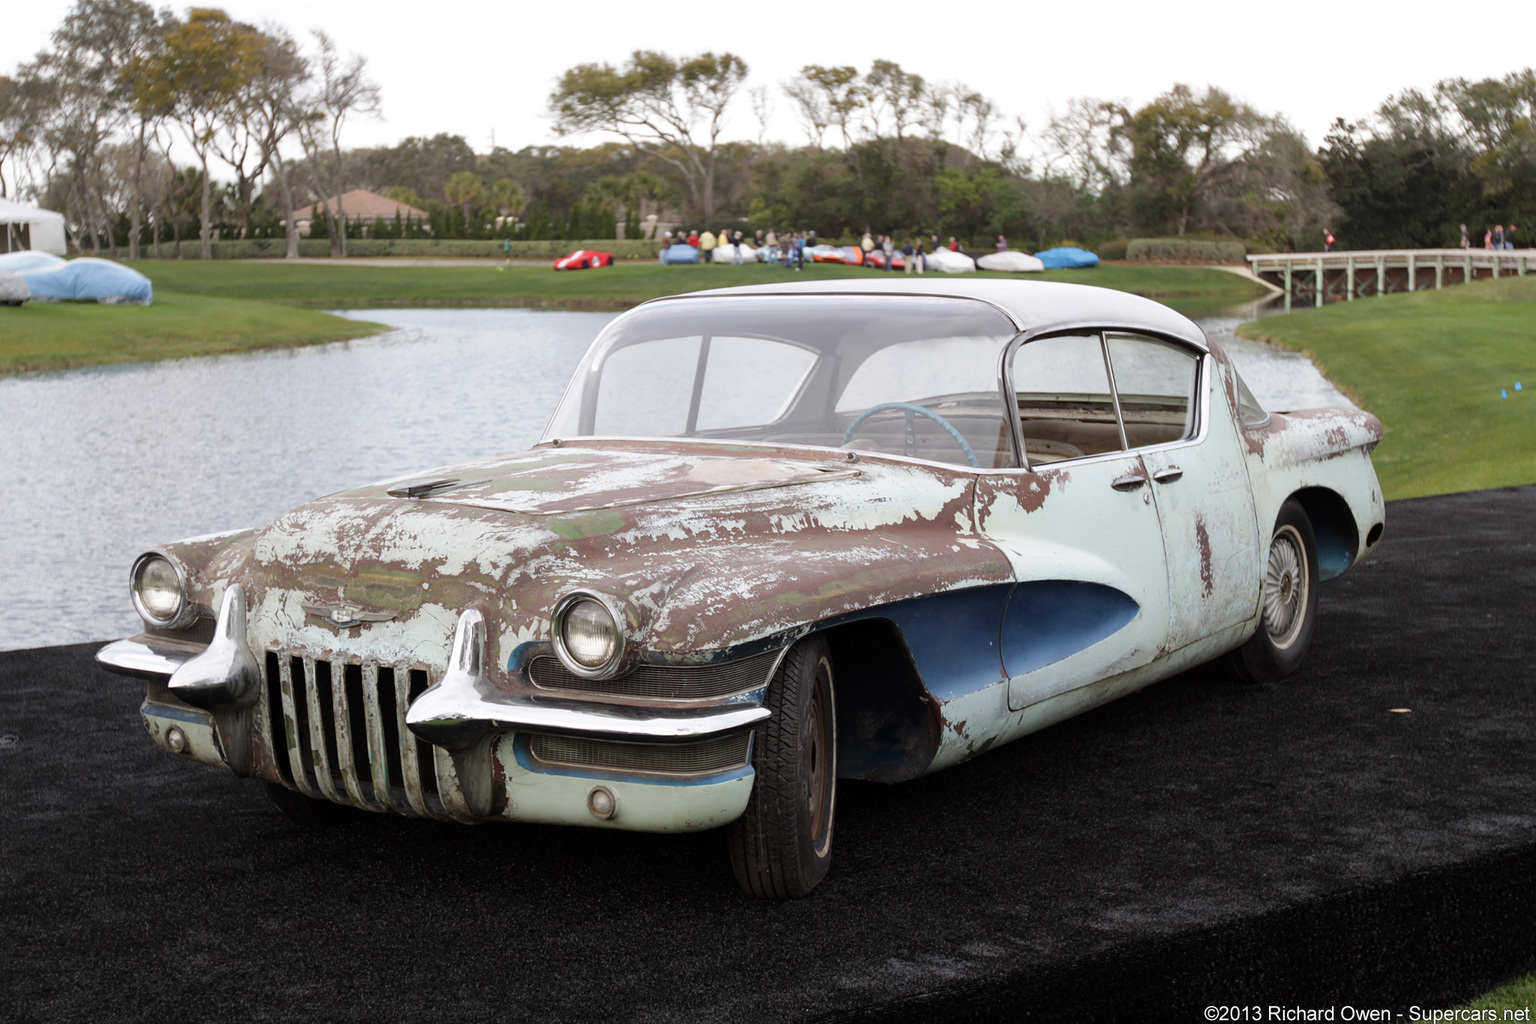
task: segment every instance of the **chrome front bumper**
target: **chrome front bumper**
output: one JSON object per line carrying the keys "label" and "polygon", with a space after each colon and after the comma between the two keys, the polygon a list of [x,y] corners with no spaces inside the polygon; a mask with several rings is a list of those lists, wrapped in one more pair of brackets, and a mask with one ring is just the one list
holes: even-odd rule
{"label": "chrome front bumper", "polygon": [[[272,702],[279,679],[267,678],[247,643],[243,590],[234,584],[223,594],[214,641],[204,650],[146,635],[107,644],[96,657],[110,671],[149,681],[150,691],[141,710],[154,742],[169,752],[247,775],[270,777],[307,795],[369,809],[464,821],[499,819],[610,826],[655,831],[694,830],[722,825],[742,813],[754,775],[746,765],[712,776],[690,778],[554,768],[529,761],[528,735],[562,735],[612,743],[687,744],[740,734],[770,716],[759,689],[734,703],[691,709],[641,707],[508,693],[488,681],[486,671],[487,628],[480,612],[467,609],[458,619],[448,668],[438,682],[399,704],[397,737],[409,733],[431,747],[418,759],[411,744],[374,742],[374,720],[397,715],[391,709],[369,706],[369,752],[355,766],[324,743],[326,710],[317,705],[295,717],[286,673],[275,719],[268,726],[258,705],[265,691]],[[620,799],[624,812],[600,821],[587,812],[586,797],[596,782]],[[380,766],[405,755],[405,789],[390,795],[390,774]],[[251,762],[253,729],[274,747],[271,766]],[[424,761],[426,778],[436,777],[438,791],[428,796],[412,773]],[[306,734],[302,743],[291,734],[295,727]]]}
{"label": "chrome front bumper", "polygon": [[[685,710],[590,704],[572,699],[518,697],[488,683],[485,671],[486,628],[481,613],[471,608],[458,619],[449,667],[440,681],[420,695],[411,706],[405,721],[412,732],[426,741],[451,750],[467,748],[491,733],[506,731],[546,732],[613,740],[691,742],[749,728],[770,716],[768,709],[754,702]],[[213,643],[199,653],[177,643],[144,636],[109,643],[96,654],[97,661],[113,672],[142,679],[166,681],[170,694],[189,704],[206,709],[245,708],[255,703],[260,691],[260,667],[245,641],[245,612],[243,590],[236,584],[225,590]]]}

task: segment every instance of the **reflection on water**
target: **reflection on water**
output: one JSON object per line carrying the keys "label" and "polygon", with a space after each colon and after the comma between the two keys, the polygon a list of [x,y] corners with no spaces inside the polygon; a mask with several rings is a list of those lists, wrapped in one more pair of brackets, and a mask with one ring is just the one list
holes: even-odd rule
{"label": "reflection on water", "polygon": [[[0,420],[6,435],[0,454],[0,557],[5,585],[0,650],[105,639],[138,631],[126,594],[126,573],[135,554],[159,542],[231,528],[264,524],[285,509],[321,494],[446,463],[522,450],[539,437],[586,345],[614,314],[502,310],[387,310],[343,314],[401,328],[387,335],[319,347],[88,369],[0,380]],[[1252,309],[1200,320],[1232,353],[1251,389],[1272,409],[1295,408],[1343,400],[1305,359],[1230,337],[1232,326],[1254,316]]]}

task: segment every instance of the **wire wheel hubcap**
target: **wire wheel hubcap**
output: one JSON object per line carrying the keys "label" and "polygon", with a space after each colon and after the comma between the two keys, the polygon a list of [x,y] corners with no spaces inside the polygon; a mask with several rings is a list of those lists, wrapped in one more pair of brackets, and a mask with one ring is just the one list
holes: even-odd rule
{"label": "wire wheel hubcap", "polygon": [[1301,538],[1294,527],[1287,525],[1276,534],[1271,544],[1264,582],[1262,615],[1264,626],[1273,643],[1282,649],[1290,646],[1295,640],[1304,622],[1309,583]]}
{"label": "wire wheel hubcap", "polygon": [[822,670],[817,673],[802,735],[804,774],[804,789],[802,795],[813,842],[818,855],[823,853],[830,837],[828,788],[832,783],[831,767],[830,732],[831,721],[826,692],[826,682]]}

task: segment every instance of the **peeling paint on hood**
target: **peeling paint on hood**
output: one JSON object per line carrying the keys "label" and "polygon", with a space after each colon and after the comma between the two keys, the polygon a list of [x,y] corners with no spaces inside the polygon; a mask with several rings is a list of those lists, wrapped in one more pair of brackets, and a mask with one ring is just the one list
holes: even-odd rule
{"label": "peeling paint on hood", "polygon": [[[673,500],[702,495],[782,487],[859,475],[859,470],[845,461],[828,462],[826,456],[795,460],[759,456],[755,458],[734,449],[724,455],[688,451],[644,451],[566,446],[545,446],[504,459],[469,464],[440,471],[440,480],[459,479],[457,484],[435,488],[429,497],[437,502],[534,515],[563,515]],[[391,485],[356,490],[347,494],[374,496]]]}

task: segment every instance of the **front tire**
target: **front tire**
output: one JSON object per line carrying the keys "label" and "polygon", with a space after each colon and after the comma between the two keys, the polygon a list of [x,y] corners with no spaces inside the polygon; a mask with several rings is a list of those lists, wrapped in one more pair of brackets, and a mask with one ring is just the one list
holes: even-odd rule
{"label": "front tire", "polygon": [[1304,660],[1315,628],[1318,572],[1317,550],[1313,528],[1301,504],[1289,499],[1281,508],[1273,532],[1261,582],[1260,625],[1254,636],[1229,656],[1229,667],[1241,681],[1255,683],[1278,681],[1295,672]]}
{"label": "front tire", "polygon": [[752,761],[756,777],[746,810],[730,828],[729,847],[732,866],[740,888],[755,897],[781,899],[805,896],[825,877],[830,863],[836,784],[836,722],[831,661],[826,639],[814,635],[799,642],[786,653],[768,689],[766,705],[772,713],[754,734]]}

